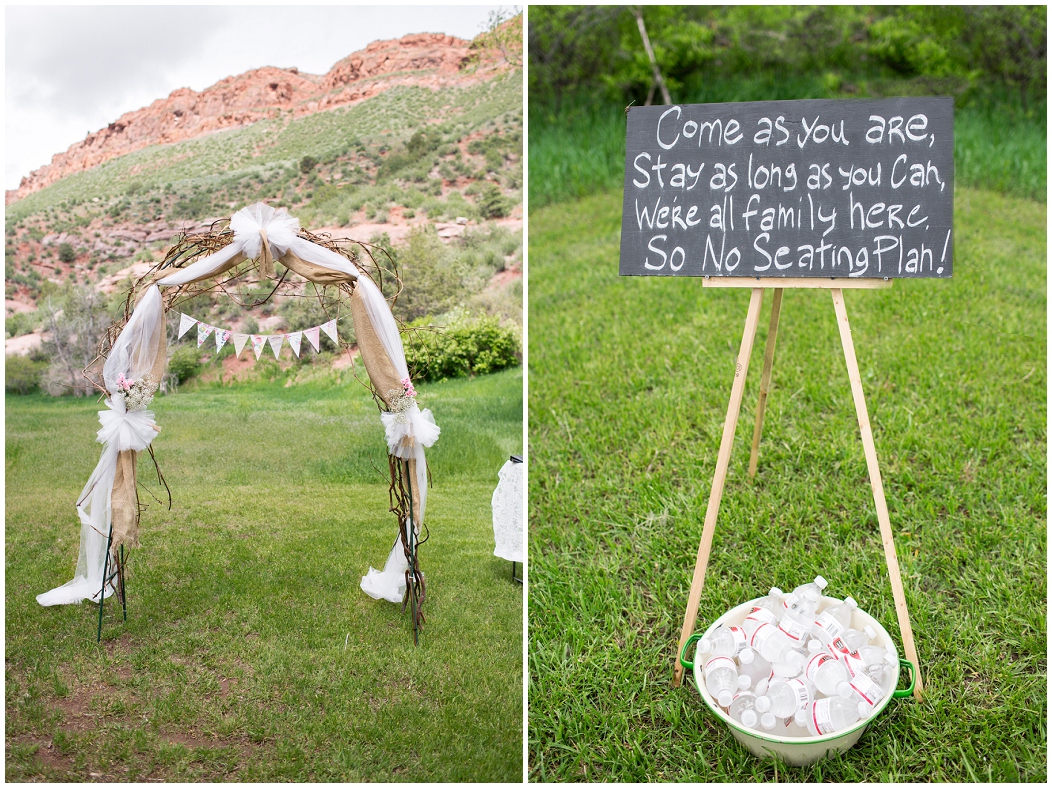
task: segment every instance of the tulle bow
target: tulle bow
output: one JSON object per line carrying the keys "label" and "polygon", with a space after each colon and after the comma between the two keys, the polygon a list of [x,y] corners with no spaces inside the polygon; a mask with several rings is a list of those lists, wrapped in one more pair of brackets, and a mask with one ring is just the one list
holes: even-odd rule
{"label": "tulle bow", "polygon": [[275,209],[263,203],[257,203],[240,210],[232,216],[230,226],[234,233],[234,241],[249,260],[255,260],[264,252],[264,243],[270,246],[272,258],[279,258],[286,253],[293,244],[300,227],[298,218],[289,216],[285,208]]}
{"label": "tulle bow", "polygon": [[402,411],[381,412],[381,418],[384,425],[390,454],[405,460],[413,458],[415,446],[431,447],[439,436],[440,431],[429,409],[420,410],[414,403],[409,409]]}
{"label": "tulle bow", "polygon": [[153,412],[148,410],[126,412],[122,397],[118,396],[113,399],[105,400],[109,410],[99,411],[99,420],[102,426],[97,435],[98,442],[115,447],[117,451],[133,450],[142,451],[148,447],[157,433]]}

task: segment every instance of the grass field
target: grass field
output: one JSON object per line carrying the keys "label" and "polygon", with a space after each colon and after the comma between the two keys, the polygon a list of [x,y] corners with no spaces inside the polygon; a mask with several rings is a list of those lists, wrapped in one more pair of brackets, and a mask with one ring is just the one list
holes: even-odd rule
{"label": "grass field", "polygon": [[[39,607],[33,597],[72,578],[80,533],[73,504],[98,458],[96,403],[34,396],[6,398],[6,778],[10,781],[417,781],[522,780],[522,587],[511,582],[509,563],[494,557],[490,500],[500,466],[522,447],[522,371],[517,370],[420,386],[421,403],[434,411],[443,434],[429,454],[434,484],[428,503],[429,540],[420,554],[429,589],[421,647],[413,647],[411,625],[397,606],[368,598],[357,586],[368,566],[382,567],[397,529],[388,507],[386,448],[376,406],[357,382],[335,387],[255,385],[203,388],[157,399],[154,409],[163,431],[153,445],[175,498],[171,512],[155,502],[143,517],[141,547],[130,554],[127,624],[108,601],[101,645],[95,643],[97,606]],[[148,458],[140,464],[140,482],[157,493]]]}
{"label": "grass field", "polygon": [[[743,290],[703,290],[701,280],[617,277],[621,194],[613,192],[533,211],[530,218],[530,439],[529,774],[534,781],[1044,781],[1047,763],[1046,624],[1046,204],[959,187],[956,197],[954,278],[949,281],[898,281],[890,291],[848,292],[846,297],[926,690],[923,701],[895,700],[852,750],[804,769],[753,758],[705,708],[690,679],[672,689],[673,663],[750,293]],[[834,595],[852,594],[901,644],[852,400],[830,298],[825,292],[789,290],[784,299],[757,478],[750,483],[746,473],[770,302],[764,305],[700,608],[698,627],[774,585],[789,589],[822,572]]]}

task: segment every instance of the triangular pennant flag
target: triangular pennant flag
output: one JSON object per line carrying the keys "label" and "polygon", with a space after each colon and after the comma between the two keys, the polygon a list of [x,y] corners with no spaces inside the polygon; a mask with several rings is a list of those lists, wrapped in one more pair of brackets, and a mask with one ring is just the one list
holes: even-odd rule
{"label": "triangular pennant flag", "polygon": [[216,350],[218,353],[230,338],[233,333],[228,330],[222,329],[218,329],[215,332],[216,346]]}
{"label": "triangular pennant flag", "polygon": [[298,331],[293,333],[286,335],[290,345],[297,357],[299,356],[302,333],[304,332]]}
{"label": "triangular pennant flag", "polygon": [[286,335],[281,334],[277,335],[269,336],[269,343],[274,353],[275,358],[279,358],[279,352]]}
{"label": "triangular pennant flag", "polygon": [[180,322],[178,334],[178,338],[180,338],[199,321],[185,314],[180,314]]}
{"label": "triangular pennant flag", "polygon": [[233,333],[233,342],[235,350],[235,354],[238,358],[249,338],[248,334],[239,333]]}
{"label": "triangular pennant flag", "polygon": [[320,334],[319,327],[316,326],[305,330],[303,333],[314,348],[316,352],[320,350]]}
{"label": "triangular pennant flag", "polygon": [[200,348],[209,335],[211,334],[215,327],[210,325],[205,324],[198,322],[198,347]]}
{"label": "triangular pennant flag", "polygon": [[336,320],[334,319],[322,324],[321,328],[332,340],[335,344],[339,344],[336,327]]}
{"label": "triangular pennant flag", "polygon": [[257,360],[259,360],[262,351],[265,345],[266,337],[259,335],[251,335],[250,337],[253,349]]}

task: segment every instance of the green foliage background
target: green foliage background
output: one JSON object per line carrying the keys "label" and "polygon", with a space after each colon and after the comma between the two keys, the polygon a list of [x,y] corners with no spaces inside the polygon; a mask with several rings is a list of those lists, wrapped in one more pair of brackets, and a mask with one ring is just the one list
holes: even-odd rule
{"label": "green foliage background", "polygon": [[[642,13],[655,56],[674,101],[696,103],[784,99],[874,97],[908,95],[953,95],[956,109],[955,152],[957,183],[1045,200],[1046,166],[1047,13],[1045,7],[871,6],[644,6]],[[635,17],[629,7],[535,6],[529,11],[529,104],[533,130],[529,138],[531,209],[619,186],[623,175],[625,105],[645,103],[653,81]]]}

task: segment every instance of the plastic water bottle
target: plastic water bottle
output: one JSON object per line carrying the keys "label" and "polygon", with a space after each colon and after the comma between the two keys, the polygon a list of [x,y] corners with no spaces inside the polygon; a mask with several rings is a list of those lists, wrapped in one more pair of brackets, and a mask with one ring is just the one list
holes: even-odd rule
{"label": "plastic water bottle", "polygon": [[747,646],[747,637],[744,629],[735,626],[717,628],[711,637],[702,638],[699,643],[697,652],[708,658],[718,656],[726,656],[735,657]]}
{"label": "plastic water bottle", "polygon": [[782,602],[785,593],[773,586],[768,595],[754,601],[753,606],[743,622],[742,627],[748,636],[752,635],[756,628],[763,623],[777,625],[784,608]]}
{"label": "plastic water bottle", "polygon": [[738,673],[735,661],[730,656],[719,656],[711,659],[706,663],[703,669],[703,675],[707,690],[712,697],[716,699],[720,706],[724,708],[729,707],[734,695],[739,689]]}
{"label": "plastic water bottle", "polygon": [[875,638],[876,634],[871,627],[867,626],[864,631],[849,629],[844,632],[841,638],[847,645],[850,651],[855,651],[864,646],[870,644],[871,640]]}
{"label": "plastic water bottle", "polygon": [[749,645],[758,651],[769,663],[783,662],[789,664],[803,664],[804,656],[794,648],[794,643],[780,630],[769,624],[762,624],[752,635]]}
{"label": "plastic water bottle", "polygon": [[895,655],[877,646],[866,646],[859,652],[865,667],[865,673],[881,687],[885,686],[898,663]]}
{"label": "plastic water bottle", "polygon": [[806,678],[814,684],[820,694],[827,696],[839,694],[842,685],[846,685],[852,677],[843,663],[828,653],[820,653],[813,656],[808,662],[804,671]]}
{"label": "plastic water bottle", "polygon": [[796,587],[785,601],[785,608],[790,609],[802,610],[813,616],[817,610],[824,590],[828,584],[822,576],[816,576],[813,582]]}
{"label": "plastic water bottle", "polygon": [[852,597],[847,597],[843,603],[828,608],[818,615],[811,628],[811,632],[818,641],[824,645],[828,644],[834,639],[843,635],[850,627],[853,612],[857,607],[857,603]]}
{"label": "plastic water bottle", "polygon": [[803,607],[795,609],[790,608],[785,610],[778,624],[778,628],[792,641],[795,647],[803,648],[807,638],[815,623],[814,611],[808,612],[809,608]]}
{"label": "plastic water bottle", "polygon": [[838,687],[838,693],[842,698],[862,703],[859,708],[867,707],[867,714],[859,716],[869,716],[869,714],[884,697],[886,693],[880,685],[871,679],[867,673],[860,673],[852,678],[850,683]]}
{"label": "plastic water bottle", "polygon": [[808,707],[805,721],[808,729],[812,736],[822,736],[845,729],[860,719],[859,704],[839,697],[836,696],[817,700]]}
{"label": "plastic water bottle", "polygon": [[798,676],[802,671],[803,667],[803,663],[798,663],[794,661],[790,663],[777,662],[772,664],[772,672],[774,678],[788,679]]}
{"label": "plastic water bottle", "polygon": [[758,716],[755,708],[757,697],[751,692],[747,691],[743,691],[734,696],[728,708],[728,715],[733,719],[748,728],[756,728],[758,721]]}
{"label": "plastic water bottle", "polygon": [[773,672],[771,664],[756,651],[750,647],[745,647],[738,656],[740,666],[739,670],[740,674],[750,676],[754,687],[764,678],[769,679],[773,676]]}
{"label": "plastic water bottle", "polygon": [[765,695],[757,699],[757,709],[761,712],[769,711],[779,718],[784,719],[793,717],[796,711],[806,706],[815,700],[814,687],[808,681],[800,679],[772,680]]}

